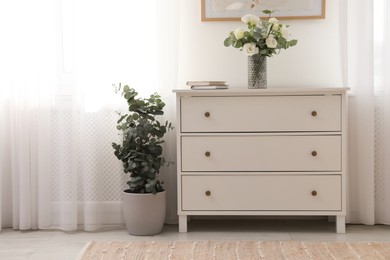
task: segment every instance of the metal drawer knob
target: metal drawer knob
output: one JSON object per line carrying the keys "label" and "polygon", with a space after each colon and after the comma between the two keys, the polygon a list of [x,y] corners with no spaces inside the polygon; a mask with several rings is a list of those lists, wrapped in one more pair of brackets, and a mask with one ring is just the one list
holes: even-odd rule
{"label": "metal drawer knob", "polygon": [[312,153],[311,153],[313,157],[317,156],[317,152],[316,151],[312,151]]}
{"label": "metal drawer knob", "polygon": [[316,111],[312,111],[311,114],[314,118],[315,117],[317,116],[317,112]]}
{"label": "metal drawer knob", "polygon": [[205,156],[208,157],[210,157],[211,154],[208,150],[206,153],[205,151]]}
{"label": "metal drawer knob", "polygon": [[316,192],[315,190],[311,192],[312,197],[313,196],[317,196],[317,190]]}
{"label": "metal drawer knob", "polygon": [[205,112],[205,114],[204,114],[206,118],[210,117],[210,113],[209,112]]}
{"label": "metal drawer knob", "polygon": [[205,194],[206,196],[210,196],[211,194],[211,192],[210,191],[206,191]]}

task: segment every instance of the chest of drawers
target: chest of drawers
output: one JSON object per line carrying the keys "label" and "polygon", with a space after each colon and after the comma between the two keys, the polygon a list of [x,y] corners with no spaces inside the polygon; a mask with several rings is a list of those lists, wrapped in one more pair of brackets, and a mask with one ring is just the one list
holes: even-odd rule
{"label": "chest of drawers", "polygon": [[177,142],[178,198],[179,232],[187,232],[187,217],[193,215],[257,215],[282,216],[336,216],[336,233],[345,233],[347,157],[347,88],[270,88],[266,89],[190,90],[174,90],[177,97]]}

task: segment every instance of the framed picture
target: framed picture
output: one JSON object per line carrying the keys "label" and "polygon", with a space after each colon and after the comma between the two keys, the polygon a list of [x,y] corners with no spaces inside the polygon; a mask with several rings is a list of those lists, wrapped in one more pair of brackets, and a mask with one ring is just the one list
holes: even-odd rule
{"label": "framed picture", "polygon": [[273,12],[272,16],[281,19],[325,19],[325,14],[326,0],[202,0],[202,21],[239,21],[242,16],[251,13],[263,17],[268,17],[261,12],[264,10],[272,10]]}

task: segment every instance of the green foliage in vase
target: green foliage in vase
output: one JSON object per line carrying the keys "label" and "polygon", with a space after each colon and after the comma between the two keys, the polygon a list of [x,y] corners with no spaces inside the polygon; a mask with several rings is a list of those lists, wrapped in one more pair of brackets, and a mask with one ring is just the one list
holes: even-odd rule
{"label": "green foliage in vase", "polygon": [[[156,118],[164,114],[163,109],[165,104],[161,99],[160,95],[156,93],[147,98],[137,98],[138,93],[132,88],[125,84],[121,94],[127,102],[128,108],[128,113],[124,114],[118,113],[120,117],[117,123],[117,128],[123,136],[121,144],[112,143],[115,156],[122,161],[124,171],[130,178],[128,182],[129,188],[126,192],[133,193],[154,193],[165,191],[157,177],[160,167],[165,164],[165,160],[162,154],[163,150],[161,144],[164,143],[163,137],[169,130],[173,129],[172,124],[167,121],[163,124]],[[115,89],[117,93],[121,91],[121,85]]]}
{"label": "green foliage in vase", "polygon": [[224,44],[227,47],[232,46],[241,50],[247,55],[250,56],[257,54],[263,56],[270,57],[275,54],[279,54],[280,50],[288,48],[297,45],[297,40],[293,39],[290,40],[291,36],[288,26],[279,22],[275,17],[271,17],[272,11],[268,10],[262,11],[270,17],[264,21],[257,16],[250,14],[244,16],[240,19],[247,25],[248,29],[245,31],[239,28],[230,32],[228,37],[225,39]]}

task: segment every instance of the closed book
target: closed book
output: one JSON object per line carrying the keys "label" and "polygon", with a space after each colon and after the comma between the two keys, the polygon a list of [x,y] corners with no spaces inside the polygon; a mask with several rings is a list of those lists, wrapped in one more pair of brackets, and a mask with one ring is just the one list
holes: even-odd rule
{"label": "closed book", "polygon": [[226,81],[187,81],[186,85],[191,86],[224,86],[226,85]]}
{"label": "closed book", "polygon": [[205,86],[197,85],[193,85],[192,84],[191,89],[196,90],[209,90],[224,89],[228,89],[228,85],[224,84],[226,85],[203,85]]}

